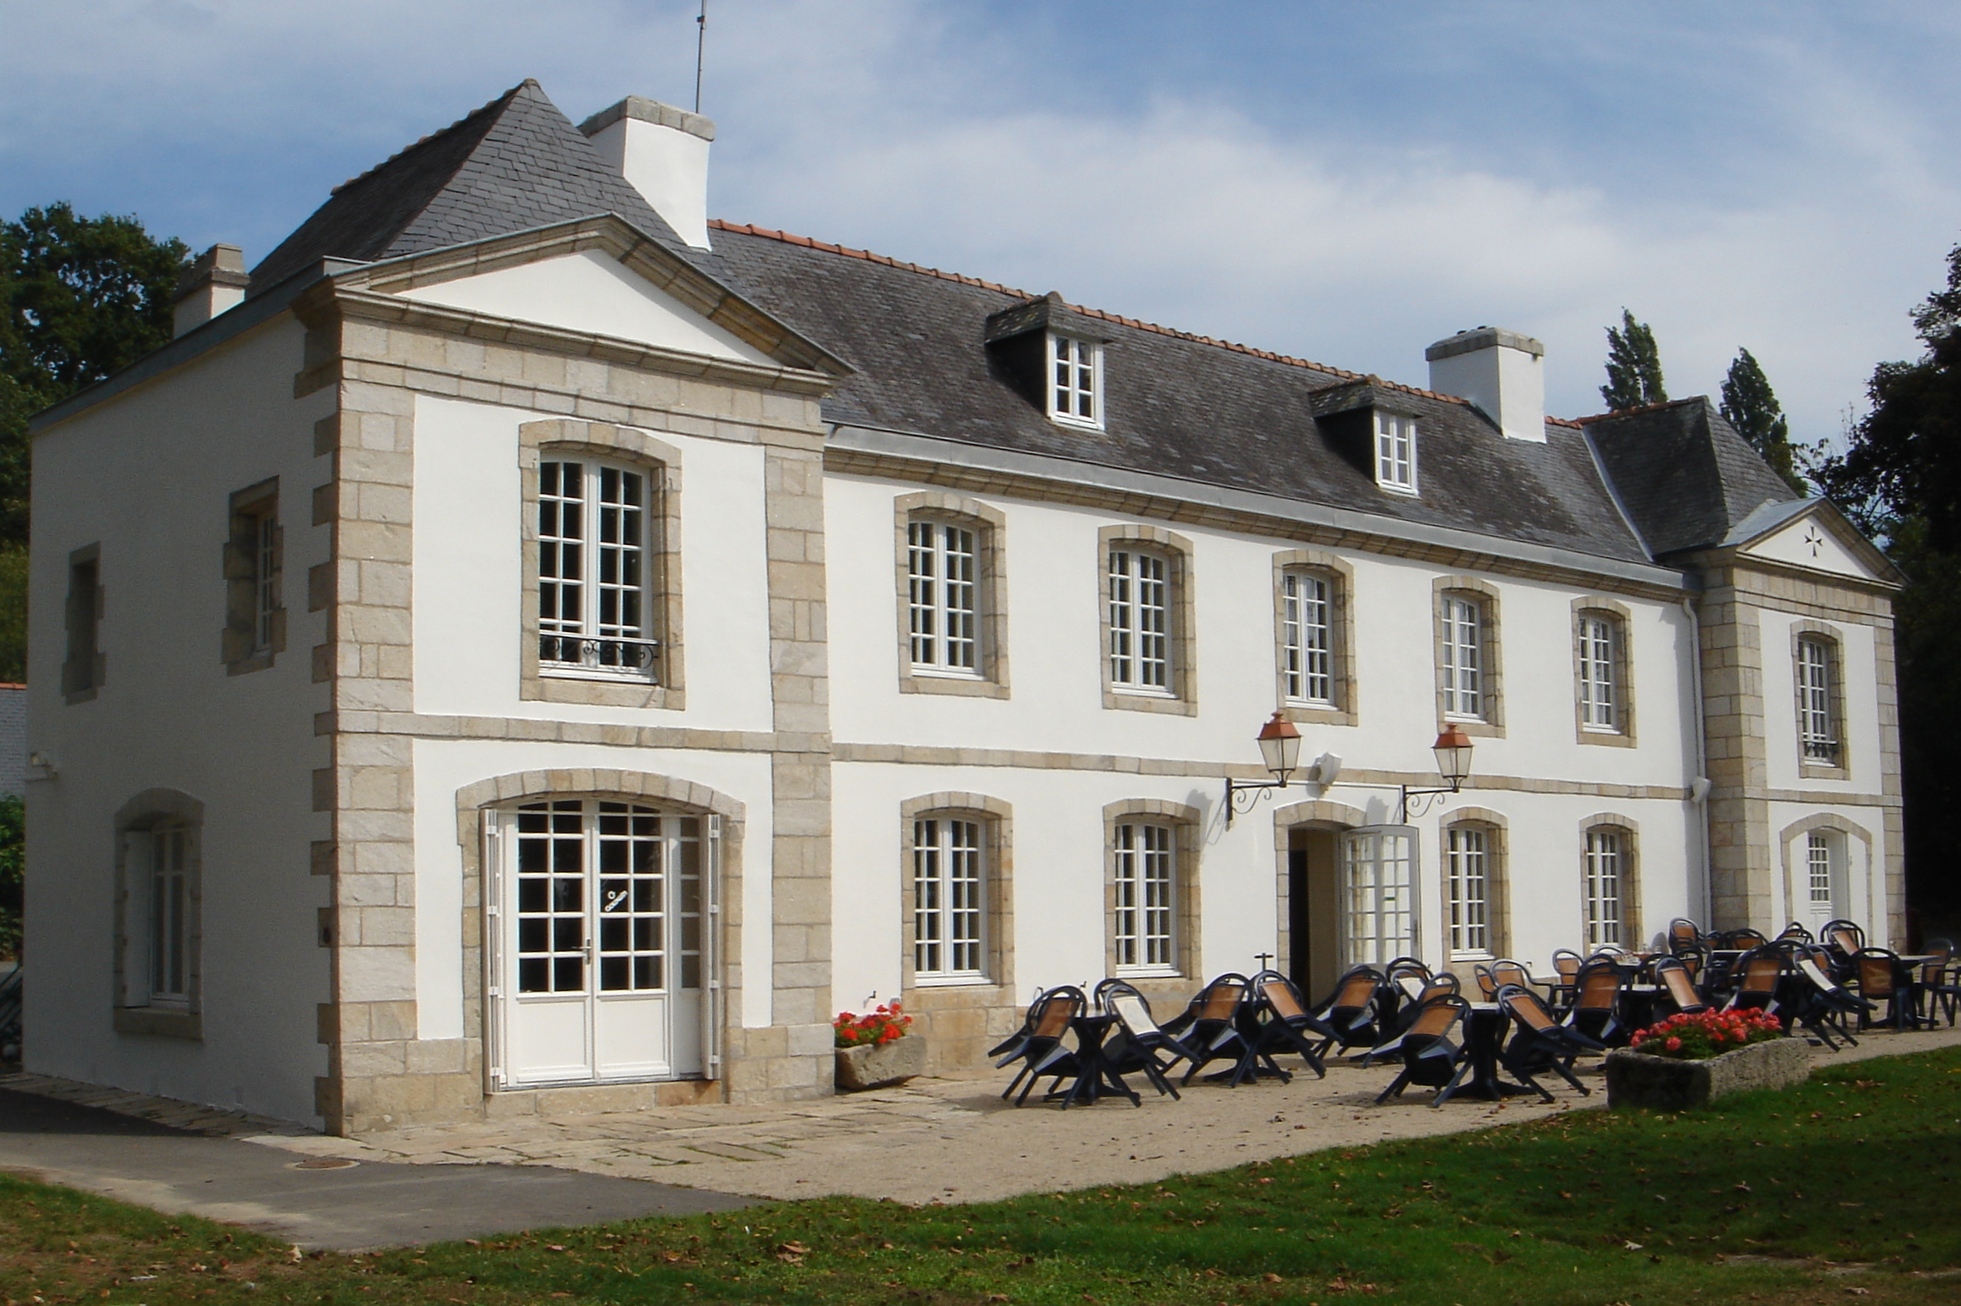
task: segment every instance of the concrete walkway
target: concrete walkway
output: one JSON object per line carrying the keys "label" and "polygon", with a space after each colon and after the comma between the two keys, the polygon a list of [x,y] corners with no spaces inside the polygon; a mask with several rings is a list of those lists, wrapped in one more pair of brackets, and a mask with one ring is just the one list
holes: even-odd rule
{"label": "concrete walkway", "polygon": [[[1263,1083],[1232,1089],[1196,1082],[1178,1102],[1146,1092],[1141,1110],[1119,1100],[1087,1108],[1009,1107],[998,1100],[1008,1075],[990,1072],[918,1080],[897,1089],[766,1107],[701,1106],[417,1127],[341,1140],[241,1116],[25,1076],[0,1081],[44,1093],[87,1095],[101,1105],[136,1115],[175,1113],[175,1122],[257,1144],[270,1156],[355,1159],[367,1164],[517,1175],[539,1166],[618,1180],[639,1180],[770,1199],[847,1194],[913,1203],[985,1201],[1034,1192],[1151,1181],[1263,1159],[1400,1138],[1473,1130],[1563,1111],[1605,1106],[1597,1064],[1581,1078],[1595,1091],[1585,1098],[1548,1077],[1555,1103],[1520,1096],[1498,1105],[1460,1098],[1434,1110],[1421,1089],[1378,1109],[1372,1099],[1393,1077],[1395,1068],[1333,1064],[1325,1081],[1298,1074],[1291,1084]],[[1854,1050],[1814,1053],[1815,1067],[1961,1044],[1961,1029],[1901,1034],[1873,1032]],[[0,1139],[0,1165],[15,1165]]]}
{"label": "concrete walkway", "polygon": [[249,1227],[309,1249],[355,1250],[481,1236],[539,1227],[571,1226],[638,1217],[735,1208],[748,1201],[700,1189],[679,1188],[552,1167],[435,1167],[311,1156],[213,1135],[211,1114],[176,1103],[158,1109],[202,1128],[196,1132],[68,1101],[0,1089],[0,1169],[176,1214],[189,1214]]}

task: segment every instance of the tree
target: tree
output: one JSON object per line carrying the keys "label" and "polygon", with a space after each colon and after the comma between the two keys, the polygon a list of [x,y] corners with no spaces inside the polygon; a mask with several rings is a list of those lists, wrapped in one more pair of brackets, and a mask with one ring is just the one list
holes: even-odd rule
{"label": "tree", "polygon": [[1722,384],[1720,410],[1723,416],[1759,453],[1779,476],[1800,496],[1808,496],[1811,489],[1794,467],[1794,452],[1789,441],[1787,420],[1763,370],[1747,349],[1740,349]]}
{"label": "tree", "polygon": [[171,339],[171,300],[188,251],[180,240],[154,240],[134,216],[78,217],[65,202],[26,210],[18,221],[0,223],[0,543],[25,543],[28,508],[27,417],[131,363]]}
{"label": "tree", "polygon": [[1871,411],[1851,428],[1845,453],[1821,458],[1810,469],[1821,491],[1866,530],[1880,539],[1908,579],[1894,601],[1909,903],[1916,913],[1961,915],[1961,878],[1949,873],[1951,845],[1946,827],[1947,814],[1961,807],[1961,765],[1949,743],[1961,733],[1961,668],[1953,654],[1961,642],[1961,261],[1961,259],[1961,246],[1949,254],[1946,288],[1932,293],[1912,315],[1925,350],[1919,360],[1879,363],[1867,385]]}
{"label": "tree", "polygon": [[1624,307],[1622,328],[1608,327],[1609,352],[1606,364],[1608,383],[1599,390],[1610,411],[1621,411],[1667,401],[1657,345],[1651,327],[1635,321]]}

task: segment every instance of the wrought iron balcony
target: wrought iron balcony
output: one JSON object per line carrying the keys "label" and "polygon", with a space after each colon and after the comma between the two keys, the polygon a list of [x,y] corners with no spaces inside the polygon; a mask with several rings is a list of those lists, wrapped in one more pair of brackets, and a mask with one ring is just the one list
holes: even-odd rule
{"label": "wrought iron balcony", "polygon": [[581,672],[655,681],[660,655],[660,641],[546,634],[540,636],[539,656],[542,672]]}

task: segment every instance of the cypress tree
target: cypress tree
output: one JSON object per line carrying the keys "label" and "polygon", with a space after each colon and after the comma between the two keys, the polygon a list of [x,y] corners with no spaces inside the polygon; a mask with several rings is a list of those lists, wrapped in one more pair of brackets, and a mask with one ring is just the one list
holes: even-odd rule
{"label": "cypress tree", "polygon": [[1667,401],[1656,340],[1650,327],[1633,319],[1629,311],[1623,307],[1622,328],[1608,327],[1609,352],[1606,364],[1608,383],[1599,390],[1610,411],[1621,411]]}
{"label": "cypress tree", "polygon": [[1795,469],[1793,451],[1789,442],[1787,420],[1762,368],[1747,349],[1740,349],[1722,384],[1720,410],[1723,416],[1759,453],[1777,474],[1800,495],[1810,495],[1809,487]]}

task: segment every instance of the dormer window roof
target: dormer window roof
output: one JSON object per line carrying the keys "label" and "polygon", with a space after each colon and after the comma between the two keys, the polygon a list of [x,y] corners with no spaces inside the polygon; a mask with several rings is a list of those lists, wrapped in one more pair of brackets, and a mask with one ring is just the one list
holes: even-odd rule
{"label": "dormer window roof", "polygon": [[1105,426],[1105,382],[1107,326],[1071,308],[1054,292],[1001,309],[987,319],[985,339],[995,372],[1055,423],[1081,429],[1102,430]]}

